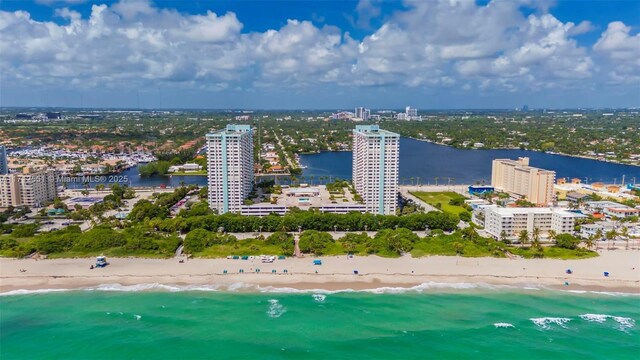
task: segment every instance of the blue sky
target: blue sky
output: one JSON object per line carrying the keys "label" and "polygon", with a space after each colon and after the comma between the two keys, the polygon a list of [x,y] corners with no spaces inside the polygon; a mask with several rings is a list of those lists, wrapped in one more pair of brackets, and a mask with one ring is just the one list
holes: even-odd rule
{"label": "blue sky", "polygon": [[162,1],[140,0],[103,1],[61,0],[14,1],[0,1],[0,106],[36,106],[186,108],[343,109],[363,106],[374,108],[399,108],[410,105],[423,109],[466,108],[561,107],[640,107],[640,1],[467,1],[463,0],[423,1],[257,1]]}

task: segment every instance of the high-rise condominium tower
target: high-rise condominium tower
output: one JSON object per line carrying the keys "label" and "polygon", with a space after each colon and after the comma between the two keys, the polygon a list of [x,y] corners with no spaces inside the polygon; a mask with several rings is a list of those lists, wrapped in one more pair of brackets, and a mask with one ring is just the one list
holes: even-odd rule
{"label": "high-rise condominium tower", "polygon": [[492,185],[498,190],[506,192],[515,197],[523,197],[534,204],[545,206],[550,205],[554,199],[554,192],[555,172],[541,169],[529,166],[529,158],[524,157],[517,160],[505,159],[497,159],[493,160],[492,169]]}
{"label": "high-rise condominium tower", "polygon": [[396,214],[397,202],[399,164],[399,135],[385,130],[379,129],[378,125],[358,125],[353,132],[353,181],[356,192],[363,198],[367,211],[380,214]]}
{"label": "high-rise condominium tower", "polygon": [[220,214],[230,212],[240,212],[241,206],[252,190],[254,179],[253,134],[250,125],[227,125],[226,128],[206,135],[208,166],[208,198],[210,207]]}

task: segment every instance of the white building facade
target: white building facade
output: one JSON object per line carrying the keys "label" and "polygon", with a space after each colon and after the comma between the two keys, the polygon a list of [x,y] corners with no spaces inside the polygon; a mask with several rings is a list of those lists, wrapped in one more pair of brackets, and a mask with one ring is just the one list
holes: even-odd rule
{"label": "white building facade", "polygon": [[503,208],[495,206],[488,206],[484,208],[484,223],[485,231],[498,240],[504,232],[508,240],[518,238],[521,232],[526,230],[531,235],[536,227],[539,229],[542,237],[548,237],[548,232],[553,229],[557,234],[566,233],[574,233],[575,218],[581,217],[581,215],[561,209],[553,208]]}
{"label": "white building facade", "polygon": [[227,125],[226,128],[206,135],[208,170],[208,196],[209,206],[220,214],[231,212],[239,213],[244,200],[248,197],[253,188],[254,178],[253,133],[250,125]]}
{"label": "white building facade", "polygon": [[400,135],[381,129],[376,125],[358,125],[353,132],[353,183],[356,191],[362,198],[366,207],[366,211],[379,214],[395,214],[397,208],[399,164],[399,147]]}

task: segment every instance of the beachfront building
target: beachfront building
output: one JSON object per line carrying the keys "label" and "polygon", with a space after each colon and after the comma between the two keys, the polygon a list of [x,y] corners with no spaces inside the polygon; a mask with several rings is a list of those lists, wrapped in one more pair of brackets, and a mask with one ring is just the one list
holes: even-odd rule
{"label": "beachfront building", "polygon": [[0,175],[4,175],[8,173],[8,164],[5,146],[1,145],[0,146]]}
{"label": "beachfront building", "polygon": [[554,208],[505,208],[494,206],[488,206],[483,208],[484,214],[484,221],[485,231],[498,240],[504,234],[509,239],[517,239],[522,231],[526,230],[530,236],[533,232],[535,228],[539,229],[542,237],[548,237],[548,231],[553,230],[557,234],[574,232],[575,219],[584,216],[579,214],[562,209]]}
{"label": "beachfront building", "polygon": [[54,200],[57,195],[56,180],[56,176],[55,171],[51,170],[39,171],[35,172],[26,167],[22,174],[6,174],[0,175],[0,208],[5,208],[11,206],[27,206],[33,208],[43,207],[48,203]]}
{"label": "beachfront building", "polygon": [[552,204],[554,200],[554,192],[555,172],[541,169],[529,166],[529,158],[523,157],[517,160],[505,159],[497,159],[493,160],[492,169],[492,180],[491,184],[495,189],[505,192],[514,197],[523,198],[539,206],[546,206]]}
{"label": "beachfront building", "polygon": [[368,212],[380,214],[395,214],[397,203],[399,163],[399,147],[400,135],[380,129],[378,125],[358,125],[353,132],[353,183],[356,191],[362,198]]}
{"label": "beachfront building", "polygon": [[230,212],[239,213],[243,202],[248,196],[252,190],[254,181],[253,134],[250,125],[227,125],[226,128],[206,135],[208,170],[208,199],[210,207],[220,214]]}

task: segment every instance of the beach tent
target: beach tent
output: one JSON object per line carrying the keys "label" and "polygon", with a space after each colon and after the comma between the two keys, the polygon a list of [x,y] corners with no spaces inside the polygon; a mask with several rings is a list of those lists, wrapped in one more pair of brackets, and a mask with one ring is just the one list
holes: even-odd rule
{"label": "beach tent", "polygon": [[320,260],[313,260],[313,265],[322,265],[322,261]]}

